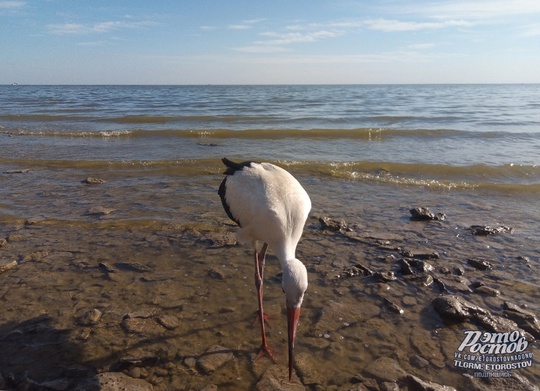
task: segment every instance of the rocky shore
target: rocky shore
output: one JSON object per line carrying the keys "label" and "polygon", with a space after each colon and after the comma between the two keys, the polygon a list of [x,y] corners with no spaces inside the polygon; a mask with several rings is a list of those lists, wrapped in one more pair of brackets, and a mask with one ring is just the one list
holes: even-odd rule
{"label": "rocky shore", "polygon": [[[269,340],[283,356],[277,365],[264,358],[251,362],[258,346],[258,334],[245,310],[255,310],[250,255],[235,243],[234,228],[219,217],[209,216],[214,225],[126,229],[105,219],[115,211],[104,208],[87,211],[97,220],[88,225],[63,226],[44,220],[19,221],[4,225],[0,231],[0,296],[4,313],[0,328],[0,390],[108,391],[119,390],[336,390],[379,391],[418,390],[538,390],[540,370],[536,340],[540,337],[538,314],[528,306],[540,298],[538,286],[517,283],[509,277],[514,267],[527,268],[535,274],[538,262],[525,253],[508,253],[492,259],[477,251],[468,253],[452,248],[445,215],[422,207],[411,209],[412,227],[409,232],[367,232],[360,224],[324,216],[311,217],[298,253],[309,269],[310,283],[298,336],[295,382],[287,383],[284,353],[286,340],[279,270],[270,260],[266,275],[268,308],[272,315]],[[512,235],[510,227],[464,226],[459,235],[485,236]],[[485,358],[507,357],[488,366]],[[519,367],[504,367],[504,363],[521,363]]]}

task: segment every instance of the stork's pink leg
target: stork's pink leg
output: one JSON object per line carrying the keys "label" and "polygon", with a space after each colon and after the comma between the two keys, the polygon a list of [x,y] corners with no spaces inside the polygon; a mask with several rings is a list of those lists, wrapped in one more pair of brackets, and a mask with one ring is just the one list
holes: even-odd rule
{"label": "stork's pink leg", "polygon": [[261,336],[262,340],[261,349],[255,358],[256,359],[264,355],[266,355],[275,362],[277,362],[272,353],[272,352],[267,343],[265,326],[266,320],[263,308],[263,281],[265,260],[265,256],[268,245],[265,242],[259,254],[255,249],[254,259],[255,257],[255,283],[257,291],[259,305],[258,316],[261,326]]}

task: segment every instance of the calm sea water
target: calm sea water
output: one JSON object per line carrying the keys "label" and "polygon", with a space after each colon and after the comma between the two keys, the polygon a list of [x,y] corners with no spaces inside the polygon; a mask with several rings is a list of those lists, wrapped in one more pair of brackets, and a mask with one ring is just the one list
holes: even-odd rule
{"label": "calm sea water", "polygon": [[[207,272],[216,265],[241,265],[242,275],[252,277],[250,256],[238,248],[209,248],[207,241],[180,240],[183,230],[196,233],[232,231],[216,191],[223,177],[222,157],[275,162],[293,172],[309,193],[313,203],[312,216],[323,215],[345,220],[367,237],[389,239],[392,245],[439,252],[438,266],[465,265],[468,277],[480,280],[502,291],[499,298],[468,295],[500,315],[502,301],[509,300],[539,313],[540,281],[537,271],[540,266],[540,85],[338,85],[334,86],[0,86],[0,239],[19,229],[23,233],[1,249],[7,260],[45,248],[52,254],[81,254],[81,262],[130,260],[155,263],[168,274],[181,269],[179,281],[164,297],[189,297],[206,283]],[[418,297],[418,307],[408,307],[403,320],[351,327],[343,349],[368,355],[359,361],[343,360],[349,364],[328,366],[327,351],[308,345],[309,335],[303,335],[299,346],[321,363],[317,368],[329,380],[342,365],[353,373],[371,360],[398,350],[406,366],[419,330],[425,332],[427,344],[434,342],[430,322],[441,327],[439,318],[426,312],[432,298],[400,278],[387,293],[379,283],[345,280],[338,300],[354,308],[379,304],[380,297],[389,294],[398,302],[403,295]],[[322,281],[338,267],[361,260],[377,271],[391,268],[377,244],[359,244],[321,235],[316,218],[311,217],[298,250],[310,273],[310,287],[305,304],[304,330],[308,329],[321,304],[336,297],[337,291]],[[224,327],[222,309],[232,304],[223,287],[231,288],[239,310],[255,303],[247,287],[227,277],[204,296],[205,305],[185,312],[185,319],[200,318],[217,327]],[[106,294],[107,305],[115,305],[123,294],[128,298],[122,311],[138,299],[144,307],[155,292],[136,278],[131,285],[118,284],[118,293]],[[77,278],[89,277],[77,269],[72,281],[62,280],[53,286],[39,276],[46,286],[29,290],[46,298],[58,297],[59,286],[80,285],[85,308],[94,308],[96,299]],[[449,345],[445,370],[432,367],[431,378],[462,390],[462,373],[452,368],[452,355],[462,333],[452,329],[456,336]],[[41,303],[7,287],[18,321],[39,312],[27,306]],[[409,208],[422,205],[449,216],[441,223],[410,222]],[[471,235],[470,225],[511,226],[514,232],[485,237]],[[476,275],[466,263],[471,256],[493,259],[494,270]],[[59,307],[72,328],[72,314],[64,308],[66,297],[61,295],[60,304],[43,304],[47,309]],[[217,334],[213,332],[194,339],[193,344],[205,347]],[[359,334],[373,340],[373,330],[389,332],[368,346]],[[89,176],[105,179],[105,184],[92,186],[80,183]],[[234,322],[228,332],[240,341],[246,337]],[[98,205],[112,213],[99,216],[87,212]],[[526,376],[538,378],[537,363]],[[273,305],[281,301],[279,286]],[[109,351],[111,340],[104,338],[103,344]],[[63,273],[50,273],[60,279]]]}
{"label": "calm sea water", "polygon": [[167,170],[178,170],[187,175],[198,175],[218,170],[220,157],[274,161],[292,167],[299,174],[390,184],[399,187],[411,186],[450,189],[482,189],[513,194],[540,195],[540,85],[331,85],[327,86],[0,86],[0,163],[8,170],[43,167],[133,170],[151,167]]}

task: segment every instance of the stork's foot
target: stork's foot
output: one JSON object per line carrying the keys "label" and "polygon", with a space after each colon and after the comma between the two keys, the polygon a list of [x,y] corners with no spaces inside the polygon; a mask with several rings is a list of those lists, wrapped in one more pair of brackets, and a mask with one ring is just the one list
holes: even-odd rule
{"label": "stork's foot", "polygon": [[261,357],[266,356],[272,360],[276,365],[277,363],[277,361],[275,357],[274,356],[273,349],[269,349],[271,348],[267,345],[263,344],[259,352],[255,357],[253,360],[254,361],[260,358]]}

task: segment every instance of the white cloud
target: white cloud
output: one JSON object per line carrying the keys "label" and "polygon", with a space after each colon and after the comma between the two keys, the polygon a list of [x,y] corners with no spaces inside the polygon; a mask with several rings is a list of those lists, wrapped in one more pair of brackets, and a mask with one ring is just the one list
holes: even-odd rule
{"label": "white cloud", "polygon": [[436,45],[432,43],[419,43],[417,44],[412,44],[407,46],[407,49],[416,50],[424,50],[433,48]]}
{"label": "white cloud", "polygon": [[233,48],[233,50],[246,53],[276,53],[289,51],[287,49],[280,46],[266,45],[253,45],[255,46],[251,46],[239,47]]}
{"label": "white cloud", "polygon": [[82,24],[72,23],[66,23],[62,24],[51,24],[47,25],[47,29],[51,34],[58,35],[70,35],[83,34],[88,33],[88,28]]}
{"label": "white cloud", "polygon": [[473,25],[473,23],[463,20],[450,20],[430,22],[415,22],[384,19],[376,19],[374,20],[368,20],[364,22],[365,27],[369,29],[387,32],[412,31],[438,29],[452,27],[468,27]]}
{"label": "white cloud", "polygon": [[230,25],[229,24],[228,29],[237,30],[244,30],[252,28],[252,26],[245,24],[237,24],[235,25]]}
{"label": "white cloud", "polygon": [[303,33],[297,32],[285,33],[267,32],[260,35],[267,37],[274,39],[262,40],[256,41],[256,44],[277,46],[282,45],[286,45],[296,43],[307,43],[335,37],[342,35],[343,33],[339,32],[322,30],[311,32]]}
{"label": "white cloud", "polygon": [[536,0],[482,0],[462,1],[449,1],[435,2],[413,6],[402,7],[398,6],[393,7],[392,12],[405,13],[415,15],[421,15],[432,18],[441,19],[453,19],[482,20],[498,18],[505,18],[509,16],[529,15],[540,13],[540,2]]}
{"label": "white cloud", "polygon": [[27,5],[25,1],[0,1],[0,10],[15,10],[23,8]]}
{"label": "white cloud", "polygon": [[155,25],[155,23],[147,21],[136,22],[114,21],[107,22],[103,22],[92,24],[69,23],[57,24],[50,24],[46,26],[49,33],[56,35],[76,35],[96,33],[104,33],[117,30],[126,29],[136,29]]}

